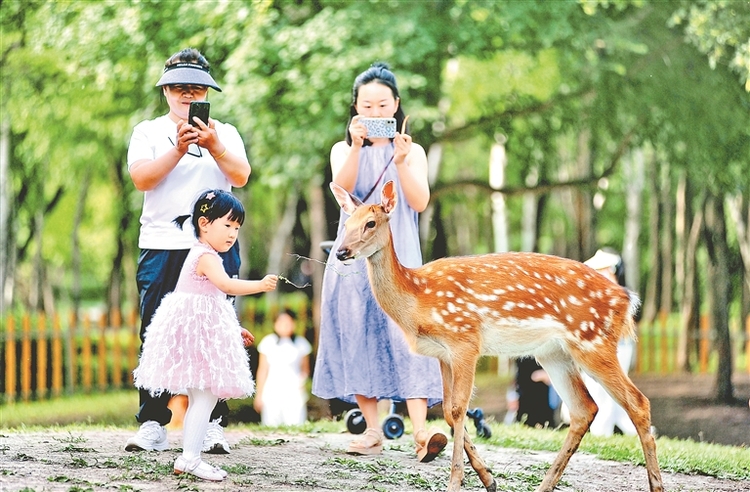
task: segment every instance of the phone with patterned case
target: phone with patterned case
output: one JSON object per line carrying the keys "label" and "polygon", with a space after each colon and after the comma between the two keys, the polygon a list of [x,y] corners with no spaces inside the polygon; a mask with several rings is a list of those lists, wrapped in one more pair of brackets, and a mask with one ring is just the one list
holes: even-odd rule
{"label": "phone with patterned case", "polygon": [[394,138],[396,133],[396,118],[362,118],[358,120],[367,128],[367,139],[378,138]]}

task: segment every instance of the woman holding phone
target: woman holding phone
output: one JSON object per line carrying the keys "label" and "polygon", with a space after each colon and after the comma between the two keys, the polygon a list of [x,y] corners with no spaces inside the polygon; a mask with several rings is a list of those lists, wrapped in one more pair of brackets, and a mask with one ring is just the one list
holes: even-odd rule
{"label": "woman holding phone", "polygon": [[[222,91],[211,75],[208,61],[197,49],[186,48],[169,57],[164,66],[163,74],[157,83],[168,104],[168,113],[154,119],[141,122],[134,128],[128,151],[128,170],[136,188],[144,193],[139,240],[140,253],[136,278],[140,295],[141,339],[163,297],[174,290],[182,265],[196,239],[191,226],[181,230],[172,223],[173,218],[191,213],[193,203],[204,190],[213,189],[231,191],[232,187],[242,187],[247,183],[251,170],[242,139],[234,126],[207,117],[188,120],[191,102],[206,101],[209,89]],[[167,406],[171,395],[167,393],[155,398],[142,388],[140,392],[140,408],[136,418],[141,425],[138,432],[126,442],[127,451],[151,450],[165,450],[169,447],[165,427],[173,415]],[[229,453],[229,446],[224,438],[222,426],[227,426],[228,407],[225,402],[219,402],[214,410],[202,450],[213,453]],[[240,264],[239,246],[236,242],[228,252],[221,253],[224,269],[230,277],[238,277]]]}
{"label": "woman holding phone", "polygon": [[[365,260],[361,259],[346,267],[330,254],[323,281],[320,336],[312,388],[313,394],[326,399],[337,398],[358,405],[366,422],[365,434],[352,442],[348,450],[350,454],[373,455],[382,453],[383,433],[379,427],[377,403],[380,399],[405,401],[412,424],[418,460],[424,462],[433,460],[447,444],[447,436],[439,431],[426,429],[427,408],[442,401],[442,384],[438,360],[411,353],[400,329],[379,307],[370,288]],[[430,195],[427,176],[427,161],[424,149],[406,133],[406,118],[402,108],[395,76],[386,64],[374,64],[355,79],[346,138],[333,146],[330,157],[333,180],[366,203],[379,203],[381,186],[390,179],[396,181],[400,204],[409,205],[395,209],[390,221],[397,255],[404,266],[415,267],[422,264],[418,227],[418,213],[426,208]],[[395,118],[397,131],[393,138],[368,136],[368,127],[362,123],[361,118]],[[342,210],[337,235],[332,251],[336,250],[342,240],[345,217]]]}

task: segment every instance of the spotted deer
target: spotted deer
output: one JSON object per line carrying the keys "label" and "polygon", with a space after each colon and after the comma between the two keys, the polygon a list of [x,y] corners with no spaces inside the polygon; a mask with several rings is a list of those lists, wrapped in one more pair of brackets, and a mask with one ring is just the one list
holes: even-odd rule
{"label": "spotted deer", "polygon": [[464,419],[473,388],[476,363],[481,355],[534,356],[547,373],[570,412],[570,425],[564,444],[536,491],[552,491],[599,409],[585,387],[579,371],[583,369],[602,385],[626,411],[636,427],[643,449],[651,492],[663,491],[654,438],[650,431],[650,403],[621,369],[616,356],[617,343],[622,336],[634,336],[633,315],[639,301],[637,297],[580,262],[544,254],[515,252],[439,259],[417,268],[408,268],[399,263],[393,246],[388,214],[398,205],[394,182],[389,181],[382,187],[380,204],[366,205],[333,182],[330,186],[339,205],[350,216],[345,223],[345,237],[335,257],[347,264],[358,258],[366,258],[369,279],[375,298],[384,311],[400,326],[412,351],[439,359],[443,383],[443,415],[453,430],[454,442],[448,492],[459,491],[464,477],[463,451],[488,492],[496,492],[496,483],[464,428]]}

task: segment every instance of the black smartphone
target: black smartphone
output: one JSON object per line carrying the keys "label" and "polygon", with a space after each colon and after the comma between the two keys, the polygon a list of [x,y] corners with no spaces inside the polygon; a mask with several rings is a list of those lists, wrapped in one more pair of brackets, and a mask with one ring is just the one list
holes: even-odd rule
{"label": "black smartphone", "polygon": [[190,104],[189,114],[188,119],[188,123],[194,127],[199,129],[199,125],[194,121],[193,116],[198,117],[204,124],[208,125],[209,114],[210,110],[210,103],[207,101],[192,101]]}

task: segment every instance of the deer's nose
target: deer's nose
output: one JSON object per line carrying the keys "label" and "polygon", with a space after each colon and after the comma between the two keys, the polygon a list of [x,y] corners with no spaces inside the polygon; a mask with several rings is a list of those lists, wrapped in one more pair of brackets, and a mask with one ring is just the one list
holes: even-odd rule
{"label": "deer's nose", "polygon": [[336,256],[339,261],[344,261],[350,258],[350,252],[349,248],[343,247],[336,252]]}

